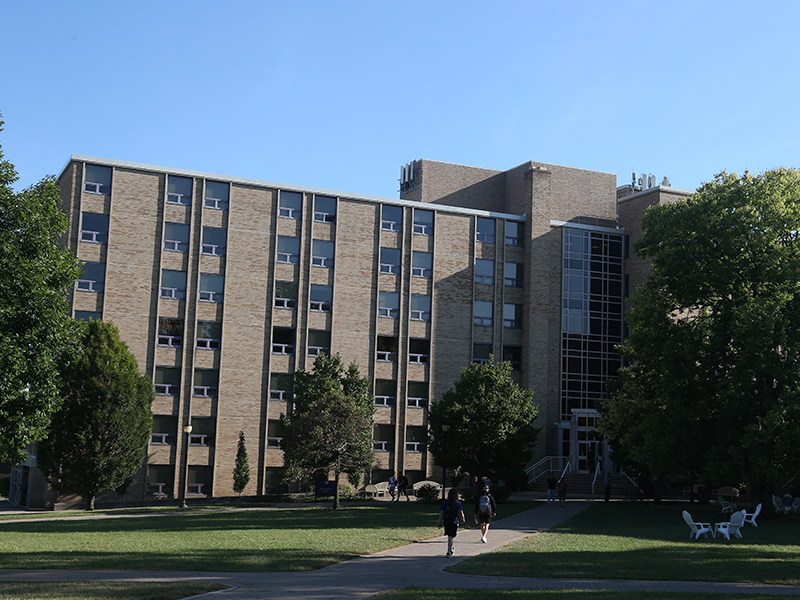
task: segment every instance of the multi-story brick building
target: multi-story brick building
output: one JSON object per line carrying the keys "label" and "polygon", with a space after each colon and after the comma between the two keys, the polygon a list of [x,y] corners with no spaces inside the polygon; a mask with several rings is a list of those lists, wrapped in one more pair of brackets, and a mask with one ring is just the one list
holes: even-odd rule
{"label": "multi-story brick building", "polygon": [[438,475],[425,446],[428,406],[452,386],[464,366],[494,357],[511,362],[515,381],[536,393],[541,431],[535,457],[571,456],[573,469],[588,470],[587,455],[607,453],[590,436],[596,419],[594,403],[621,363],[613,347],[623,338],[625,230],[618,225],[616,175],[532,162],[504,172],[423,160],[402,167],[400,199],[388,199],[73,155],[59,179],[70,228],[67,241],[86,267],[70,298],[75,317],[112,320],[155,386],[154,423],[147,469],[129,496],[230,496],[238,433],[246,432],[252,472],[249,494],[262,493],[281,483],[280,417],[291,400],[293,370],[311,368],[318,352],[338,352],[346,363],[355,361],[372,381],[376,405],[374,443],[381,469],[371,475],[374,481],[385,480],[392,471],[405,472],[412,482]]}

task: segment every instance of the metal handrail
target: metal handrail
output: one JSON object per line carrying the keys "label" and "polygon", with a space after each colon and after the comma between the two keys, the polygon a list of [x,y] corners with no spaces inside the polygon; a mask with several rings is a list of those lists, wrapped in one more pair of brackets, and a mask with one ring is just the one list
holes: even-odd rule
{"label": "metal handrail", "polygon": [[644,492],[643,491],[633,479],[624,471],[620,471],[620,473],[626,477],[630,482],[635,489],[643,496],[644,496]]}
{"label": "metal handrail", "polygon": [[594,497],[595,493],[595,486],[599,472],[600,468],[600,462],[598,461],[595,466],[595,471],[592,483],[592,494]]}
{"label": "metal handrail", "polygon": [[563,479],[568,471],[572,461],[572,456],[571,454],[565,466],[563,471],[562,471],[560,479]]}
{"label": "metal handrail", "polygon": [[[546,456],[533,465],[526,469],[525,473],[531,477],[531,482],[534,483],[544,474],[555,470],[559,470],[562,464],[565,464],[561,476],[562,478],[568,471],[572,461],[572,456]],[[539,471],[542,466],[546,467]]]}

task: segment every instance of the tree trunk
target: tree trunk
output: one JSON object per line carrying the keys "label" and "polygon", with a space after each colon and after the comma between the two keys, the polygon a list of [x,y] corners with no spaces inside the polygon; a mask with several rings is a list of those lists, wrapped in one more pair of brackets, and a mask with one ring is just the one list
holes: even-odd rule
{"label": "tree trunk", "polygon": [[86,496],[86,510],[89,511],[93,511],[94,509],[94,505],[95,497],[94,493]]}
{"label": "tree trunk", "polygon": [[333,509],[340,509],[339,488],[339,482],[340,472],[337,468],[335,471],[335,489],[334,498]]}

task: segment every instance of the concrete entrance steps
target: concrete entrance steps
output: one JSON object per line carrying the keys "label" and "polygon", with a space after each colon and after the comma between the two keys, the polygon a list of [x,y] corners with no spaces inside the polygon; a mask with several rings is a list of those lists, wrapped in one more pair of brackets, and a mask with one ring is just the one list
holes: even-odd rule
{"label": "concrete entrance steps", "polygon": [[[593,492],[592,487],[593,475],[580,473],[568,473],[565,477],[568,487],[567,498],[604,498],[604,475],[599,473]],[[639,497],[639,493],[628,478],[621,474],[611,474],[611,497],[617,499],[631,499]],[[534,497],[538,499],[547,497],[547,477],[543,476],[536,483],[528,485],[525,495]]]}

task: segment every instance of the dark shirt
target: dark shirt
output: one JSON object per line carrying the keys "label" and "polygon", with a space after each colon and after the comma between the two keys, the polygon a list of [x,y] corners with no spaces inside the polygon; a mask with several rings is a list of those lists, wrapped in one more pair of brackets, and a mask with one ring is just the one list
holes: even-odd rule
{"label": "dark shirt", "polygon": [[[462,505],[460,501],[455,501],[456,509],[456,518],[450,523],[459,523],[459,517],[462,513],[463,509]],[[443,523],[446,523],[445,519],[446,511],[447,506],[450,501],[446,499],[442,504],[440,509],[443,514]]]}

